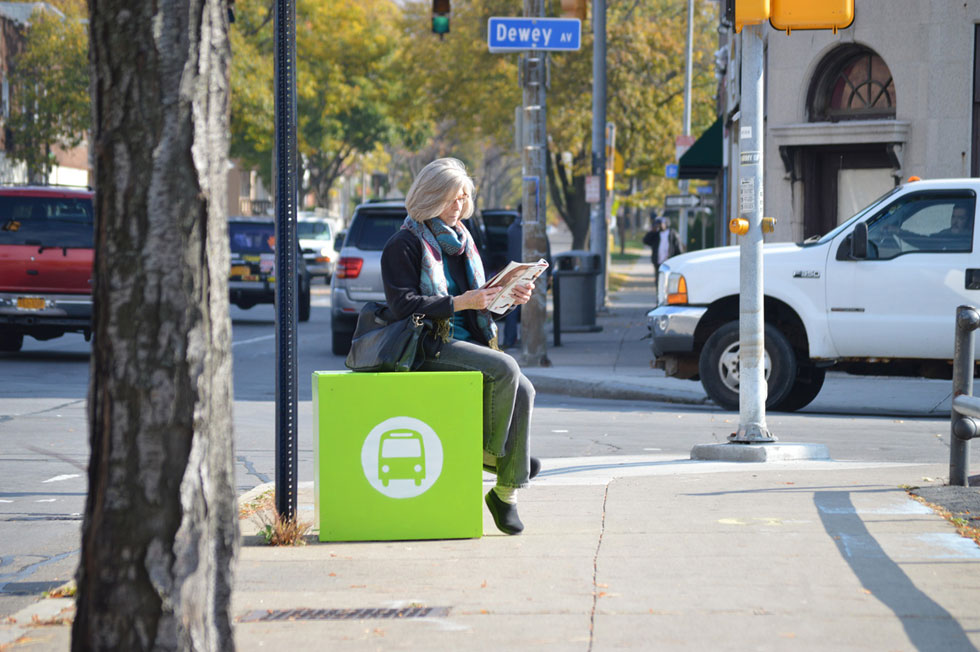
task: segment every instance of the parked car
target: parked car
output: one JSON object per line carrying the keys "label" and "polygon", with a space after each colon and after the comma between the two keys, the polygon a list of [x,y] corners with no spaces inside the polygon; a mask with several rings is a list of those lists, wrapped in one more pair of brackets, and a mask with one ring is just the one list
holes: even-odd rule
{"label": "parked car", "polygon": [[[770,243],[764,245],[765,368],[768,387],[767,407],[788,412],[806,406],[818,395],[829,367],[856,374],[950,378],[956,306],[980,303],[980,233],[975,226],[980,179],[912,181],[896,187],[828,233],[799,243]],[[738,409],[739,367],[739,247],[722,247],[678,255],[660,266],[657,308],[648,313],[655,363],[670,376],[700,380],[707,394],[724,409]]]}
{"label": "parked car", "polygon": [[[234,217],[229,219],[229,237],[231,252],[231,264],[229,280],[230,302],[240,308],[247,309],[259,303],[273,304],[275,300],[275,223],[271,217]],[[297,256],[298,278],[297,318],[301,322],[309,321],[311,314],[311,302],[310,279],[302,256]]]}
{"label": "parked car", "polygon": [[360,308],[369,301],[385,301],[385,296],[381,276],[380,260],[382,251],[389,238],[399,230],[407,214],[403,201],[368,202],[357,206],[344,235],[331,285],[331,311],[332,353],[347,356]]}
{"label": "parked car", "polygon": [[52,339],[69,332],[81,332],[87,340],[91,338],[93,241],[93,193],[89,190],[54,187],[0,187],[0,351],[19,351],[25,334],[40,340]]}
{"label": "parked car", "polygon": [[333,243],[336,233],[333,225],[335,221],[328,218],[305,214],[300,214],[297,219],[297,231],[299,243],[308,272],[311,278],[322,277],[329,283],[334,270],[336,254],[333,248]]}

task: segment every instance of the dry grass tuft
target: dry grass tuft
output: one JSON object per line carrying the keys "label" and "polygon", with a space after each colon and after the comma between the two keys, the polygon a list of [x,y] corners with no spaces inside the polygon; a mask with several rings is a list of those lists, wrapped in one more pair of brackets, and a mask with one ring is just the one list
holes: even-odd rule
{"label": "dry grass tuft", "polygon": [[274,506],[270,509],[261,511],[256,514],[263,526],[258,533],[264,538],[267,545],[278,546],[297,546],[306,544],[304,537],[312,527],[312,523],[307,521],[301,521],[297,518],[288,520],[279,514]]}

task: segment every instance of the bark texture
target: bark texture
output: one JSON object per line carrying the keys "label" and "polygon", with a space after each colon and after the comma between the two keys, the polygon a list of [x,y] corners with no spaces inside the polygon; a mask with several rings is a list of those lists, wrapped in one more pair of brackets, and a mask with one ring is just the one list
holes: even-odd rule
{"label": "bark texture", "polygon": [[72,650],[233,650],[229,604],[238,538],[232,447],[230,326],[227,285],[229,256],[225,202],[228,141],[229,44],[226,0],[89,0],[93,107],[93,155],[96,172],[96,230],[94,335],[89,400],[91,459],[78,582],[77,611],[72,634]]}

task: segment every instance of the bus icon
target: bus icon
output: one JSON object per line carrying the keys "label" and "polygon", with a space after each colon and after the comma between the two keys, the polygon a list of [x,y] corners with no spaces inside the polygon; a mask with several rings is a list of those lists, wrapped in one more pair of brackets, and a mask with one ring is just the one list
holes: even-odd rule
{"label": "bus icon", "polygon": [[415,486],[420,486],[426,475],[425,460],[425,450],[422,436],[418,431],[407,429],[398,429],[385,432],[381,435],[378,450],[378,477],[384,487],[388,487],[390,480],[414,480]]}

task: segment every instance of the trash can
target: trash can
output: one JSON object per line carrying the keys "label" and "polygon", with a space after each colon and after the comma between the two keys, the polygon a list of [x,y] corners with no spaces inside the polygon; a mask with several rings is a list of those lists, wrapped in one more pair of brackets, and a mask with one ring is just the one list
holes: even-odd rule
{"label": "trash can", "polygon": [[555,346],[560,345],[560,332],[596,332],[602,329],[596,325],[596,288],[601,266],[601,259],[599,254],[583,250],[574,250],[555,254],[553,258],[554,266],[553,276],[554,280],[554,314],[553,321]]}

